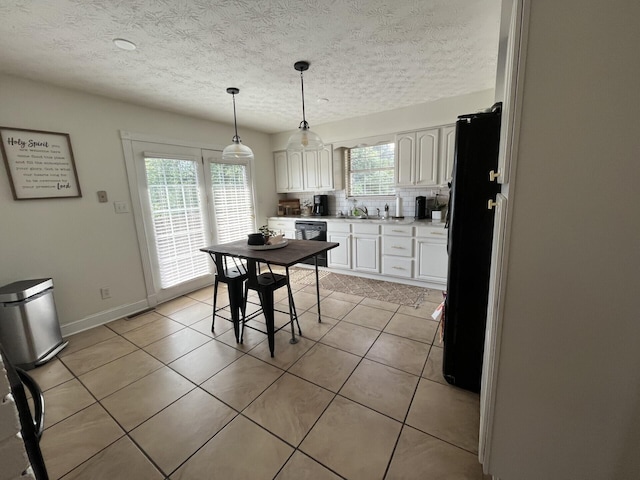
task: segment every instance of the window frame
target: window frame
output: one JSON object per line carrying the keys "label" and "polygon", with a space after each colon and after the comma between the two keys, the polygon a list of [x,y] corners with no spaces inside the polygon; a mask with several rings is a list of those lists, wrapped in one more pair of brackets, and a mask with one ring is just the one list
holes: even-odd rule
{"label": "window frame", "polygon": [[[344,161],[344,175],[345,193],[347,198],[357,198],[384,199],[396,196],[395,173],[396,161],[395,141],[390,140],[381,141],[374,144],[360,144],[350,147],[344,147],[343,155]],[[378,194],[354,194],[351,185],[351,175],[353,171],[351,168],[351,150],[363,148],[372,148],[386,145],[392,145],[393,154],[392,152],[393,160],[391,167],[368,169],[359,170],[365,172],[370,172],[383,170],[387,170],[391,171],[392,180],[390,184],[391,192]]]}

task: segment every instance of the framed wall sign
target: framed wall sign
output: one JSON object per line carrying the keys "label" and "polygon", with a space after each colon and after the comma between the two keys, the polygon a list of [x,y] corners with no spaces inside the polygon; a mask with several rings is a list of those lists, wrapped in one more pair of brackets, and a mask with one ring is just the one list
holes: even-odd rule
{"label": "framed wall sign", "polygon": [[82,197],[71,146],[69,134],[63,133],[5,127],[0,127],[1,149],[8,174],[14,199],[18,200],[62,198],[67,197]]}

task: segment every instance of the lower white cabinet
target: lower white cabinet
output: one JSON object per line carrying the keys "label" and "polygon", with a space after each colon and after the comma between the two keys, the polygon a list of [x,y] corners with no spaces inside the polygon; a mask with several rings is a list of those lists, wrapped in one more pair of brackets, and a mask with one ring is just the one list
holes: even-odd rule
{"label": "lower white cabinet", "polygon": [[278,234],[283,234],[285,238],[294,239],[296,238],[295,225],[295,219],[287,218],[280,219],[268,219],[268,228],[274,231]]}
{"label": "lower white cabinet", "polygon": [[382,273],[386,276],[391,276],[409,278],[413,278],[413,258],[414,254],[412,233],[414,227],[406,225],[383,225],[382,246]]}
{"label": "lower white cabinet", "polygon": [[328,267],[332,268],[351,269],[351,227],[349,223],[338,223],[328,222],[327,240],[330,242],[335,242],[339,243],[339,246],[328,251]]}
{"label": "lower white cabinet", "polygon": [[446,285],[448,270],[447,237],[447,231],[442,228],[418,227],[416,231],[417,269],[416,268],[415,279],[445,284]]}
{"label": "lower white cabinet", "polygon": [[380,273],[380,228],[379,224],[361,223],[352,224],[353,232],[353,248],[354,252],[353,267],[354,270],[372,273]]}

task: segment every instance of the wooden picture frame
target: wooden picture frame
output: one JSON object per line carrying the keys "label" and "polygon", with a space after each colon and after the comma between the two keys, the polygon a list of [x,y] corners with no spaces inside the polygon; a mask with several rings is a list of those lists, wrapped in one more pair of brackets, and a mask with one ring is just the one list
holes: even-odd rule
{"label": "wooden picture frame", "polygon": [[70,140],[69,134],[64,133],[7,127],[0,127],[0,147],[8,175],[14,200],[46,199],[61,198],[77,198],[82,196]]}

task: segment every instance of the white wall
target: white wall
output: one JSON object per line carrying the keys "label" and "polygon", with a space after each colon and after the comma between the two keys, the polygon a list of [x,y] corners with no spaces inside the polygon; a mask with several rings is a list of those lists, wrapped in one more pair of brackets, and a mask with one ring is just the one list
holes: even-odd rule
{"label": "white wall", "polygon": [[640,285],[640,143],[638,112],[640,106],[639,3],[635,0],[605,2],[577,0],[532,0],[517,171],[510,198],[513,215],[508,267],[505,273],[506,289],[491,464],[492,474],[504,480],[573,479],[607,480],[640,478],[640,311],[638,304]]}
{"label": "white wall", "polygon": [[[317,133],[325,143],[336,143],[379,135],[390,134],[403,131],[416,130],[421,128],[455,123],[458,115],[470,113],[490,107],[494,102],[494,88],[461,96],[446,98],[431,102],[346,120],[319,125],[314,125],[311,118],[307,118],[311,126],[311,130]],[[272,135],[272,151],[284,150],[289,137],[295,128],[289,131]]]}
{"label": "white wall", "polygon": [[[234,132],[231,126],[142,107],[9,76],[0,75],[0,122],[1,126],[69,133],[83,196],[77,199],[33,200],[13,201],[5,166],[0,168],[0,286],[21,279],[52,277],[59,318],[62,326],[76,322],[74,329],[117,316],[136,308],[147,298],[132,214],[114,214],[113,201],[130,201],[125,165],[119,131],[123,130],[221,147],[229,143]],[[261,180],[257,185],[256,198],[258,222],[275,213],[277,201],[272,155],[267,134],[241,129],[243,141],[253,149],[256,157],[254,175]],[[107,190],[110,203],[98,203],[97,190]],[[110,286],[112,298],[107,300],[100,299],[101,286]]]}

